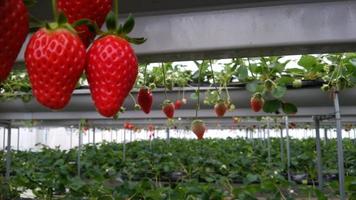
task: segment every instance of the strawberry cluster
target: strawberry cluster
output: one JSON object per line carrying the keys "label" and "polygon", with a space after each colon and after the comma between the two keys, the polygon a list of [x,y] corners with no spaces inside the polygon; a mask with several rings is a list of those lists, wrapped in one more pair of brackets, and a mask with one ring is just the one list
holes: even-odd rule
{"label": "strawberry cluster", "polygon": [[[55,22],[47,23],[33,34],[25,51],[25,63],[29,76],[33,94],[39,103],[50,109],[56,110],[63,109],[68,103],[80,77],[85,71],[94,103],[99,113],[106,117],[113,117],[118,113],[125,99],[135,84],[138,72],[138,61],[130,43],[141,44],[146,40],[142,38],[131,38],[126,35],[134,28],[134,19],[130,16],[124,24],[118,26],[117,21],[118,16],[110,12],[113,6],[111,0],[81,0],[77,1],[67,0],[57,0],[54,4],[56,8],[55,13]],[[19,52],[29,32],[28,12],[22,0],[0,0],[0,7],[0,47],[0,81],[5,80],[9,74]],[[107,18],[108,32],[101,32],[100,27]],[[99,37],[93,41],[98,33]]]}

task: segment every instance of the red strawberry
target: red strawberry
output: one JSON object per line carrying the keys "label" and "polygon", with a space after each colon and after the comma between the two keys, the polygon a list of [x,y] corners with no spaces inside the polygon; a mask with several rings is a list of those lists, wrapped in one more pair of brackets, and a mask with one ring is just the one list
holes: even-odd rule
{"label": "red strawberry", "polygon": [[225,114],[227,110],[227,107],[224,101],[220,101],[216,103],[214,107],[214,110],[217,116],[219,117],[223,117]]}
{"label": "red strawberry", "polygon": [[86,73],[88,80],[92,97],[96,107],[100,114],[106,117],[112,117],[119,111],[125,99],[128,95],[136,80],[138,72],[138,64],[136,56],[130,44],[124,39],[115,35],[107,35],[95,41],[88,51],[87,56],[87,60]]}
{"label": "red strawberry", "polygon": [[153,98],[152,93],[149,88],[145,87],[142,87],[139,91],[137,99],[138,103],[143,111],[147,114],[150,113],[152,105]]}
{"label": "red strawberry", "polygon": [[180,109],[182,105],[182,101],[178,99],[178,100],[175,101],[174,106],[175,104],[175,109]]}
{"label": "red strawberry", "polygon": [[54,30],[49,30],[42,28],[37,31],[32,37],[26,49],[25,56],[26,67],[28,72],[34,95],[38,102],[51,109],[62,109],[67,105],[71,97],[73,91],[84,69],[85,63],[85,48],[79,37],[75,34],[68,30],[63,28],[59,28]]}
{"label": "red strawberry", "polygon": [[259,93],[257,93],[253,95],[250,101],[250,106],[254,112],[259,112],[262,108],[264,104],[264,99],[263,99],[261,94]]}
{"label": "red strawberry", "polygon": [[169,100],[165,100],[163,104],[163,105],[162,109],[165,114],[167,118],[172,119],[174,116],[175,107],[173,103]]}
{"label": "red strawberry", "polygon": [[25,40],[29,30],[28,12],[22,0],[0,0],[0,63],[0,81],[4,81],[8,76],[12,68],[23,43]]}
{"label": "red strawberry", "polygon": [[193,133],[197,136],[198,140],[204,139],[203,138],[204,134],[206,130],[205,123],[201,120],[194,120],[191,125],[191,129]]}
{"label": "red strawberry", "polygon": [[[112,7],[112,0],[57,0],[57,4],[58,10],[64,13],[68,19],[70,23],[72,23],[78,20],[85,18],[97,23],[100,28],[103,24],[107,15]],[[85,24],[76,28],[78,32],[80,37],[85,45],[88,46],[96,35],[89,31],[88,27]]]}

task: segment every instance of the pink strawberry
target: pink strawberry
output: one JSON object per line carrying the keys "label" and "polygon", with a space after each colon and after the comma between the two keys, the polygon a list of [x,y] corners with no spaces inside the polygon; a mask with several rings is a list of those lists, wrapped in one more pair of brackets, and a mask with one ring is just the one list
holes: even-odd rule
{"label": "pink strawberry", "polygon": [[0,63],[0,81],[5,81],[10,73],[19,52],[24,42],[29,31],[29,27],[28,12],[22,0],[0,0]]}
{"label": "pink strawberry", "polygon": [[174,106],[175,104],[175,109],[180,109],[182,105],[182,101],[178,99],[178,100],[175,101]]}
{"label": "pink strawberry", "polygon": [[198,140],[204,139],[203,138],[204,134],[206,130],[205,123],[201,120],[194,120],[191,125],[191,129],[193,133],[197,136]]}
{"label": "pink strawberry", "polygon": [[219,117],[223,117],[225,114],[227,110],[227,107],[225,102],[224,101],[220,101],[216,103],[214,107],[214,110],[217,116]]}

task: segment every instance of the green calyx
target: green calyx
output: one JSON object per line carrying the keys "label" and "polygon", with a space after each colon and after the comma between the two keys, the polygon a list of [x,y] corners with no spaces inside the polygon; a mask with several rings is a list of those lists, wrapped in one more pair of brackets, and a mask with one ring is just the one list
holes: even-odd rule
{"label": "green calyx", "polygon": [[62,28],[69,30],[71,32],[76,33],[76,31],[72,25],[68,23],[68,20],[66,16],[61,11],[58,16],[55,22],[46,23],[45,25],[46,29],[51,31],[56,30]]}
{"label": "green calyx", "polygon": [[194,126],[201,125],[205,125],[205,124],[203,120],[195,119],[197,120],[193,120],[191,124],[192,128]]}
{"label": "green calyx", "polygon": [[128,36],[128,35],[133,29],[135,25],[135,21],[131,14],[130,14],[126,20],[123,25],[121,24],[118,25],[118,19],[114,12],[110,12],[107,16],[106,21],[106,27],[107,25],[108,32],[100,34],[104,36],[107,35],[116,35],[124,39],[133,44],[138,44],[136,45],[143,44],[146,40],[146,39],[142,37],[140,38],[133,38]]}
{"label": "green calyx", "polygon": [[164,99],[163,106],[166,106],[172,103],[170,100],[166,99],[165,101]]}
{"label": "green calyx", "polygon": [[257,99],[262,99],[263,98],[261,93],[257,92],[259,93],[255,93],[252,98]]}

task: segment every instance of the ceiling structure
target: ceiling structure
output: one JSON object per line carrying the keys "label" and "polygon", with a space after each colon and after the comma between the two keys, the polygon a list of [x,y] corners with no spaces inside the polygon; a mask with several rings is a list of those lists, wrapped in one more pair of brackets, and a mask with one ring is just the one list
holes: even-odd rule
{"label": "ceiling structure", "polygon": [[[123,18],[130,12],[136,16],[136,26],[132,35],[148,38],[147,42],[139,46],[134,46],[141,62],[153,62],[187,60],[193,60],[205,58],[224,58],[254,56],[336,52],[356,51],[356,14],[356,1],[332,0],[281,0],[277,1],[257,0],[172,0],[168,1],[162,0],[131,0],[122,2],[121,11]],[[44,0],[39,0],[38,5],[30,10],[33,15],[45,19],[50,17],[50,1]],[[18,58],[19,62],[23,61],[24,47]]]}
{"label": "ceiling structure", "polygon": [[[248,56],[338,52],[352,51],[356,50],[356,1],[336,0],[195,0],[131,0],[129,1],[120,1],[120,9],[121,17],[125,17],[129,13],[133,13],[136,18],[136,27],[133,32],[133,36],[142,36],[148,38],[147,42],[140,46],[134,46],[141,62],[153,62],[187,60],[193,60],[205,58],[226,58]],[[104,124],[101,116],[96,112],[90,97],[89,90],[76,90],[69,105],[65,110],[53,112],[39,105],[35,101],[25,104],[18,100],[0,103],[0,120],[45,120],[49,123],[70,121],[84,118]],[[298,115],[290,117],[307,122],[312,122],[311,115],[326,115],[334,113],[332,98],[315,88],[307,88],[298,90],[290,90],[284,100],[298,104],[299,110]],[[140,112],[132,110],[133,101],[128,96],[125,106],[129,110],[121,115],[118,123],[108,119],[109,124],[121,123],[125,120],[134,120],[144,123],[150,119],[165,122],[160,106],[164,99],[163,90],[156,90],[154,95],[156,99],[152,113],[149,118]],[[229,125],[233,116],[252,116],[265,115],[261,113],[251,113],[248,104],[250,95],[244,88],[234,87],[230,89],[232,98],[237,107],[236,111],[228,113],[225,119]],[[356,94],[355,90],[347,91],[341,95],[342,115],[351,122],[356,110],[351,100]],[[51,13],[50,0],[38,0],[38,4],[29,10],[33,15],[42,19],[50,19]],[[185,108],[176,112],[176,116],[188,121],[194,118],[194,101],[190,99]],[[207,121],[211,119],[214,123],[215,116],[210,106],[202,106],[200,113]],[[178,91],[169,92],[169,98],[176,99]],[[17,62],[23,62],[24,47],[18,58]],[[187,97],[193,92],[195,88],[187,88]]]}

